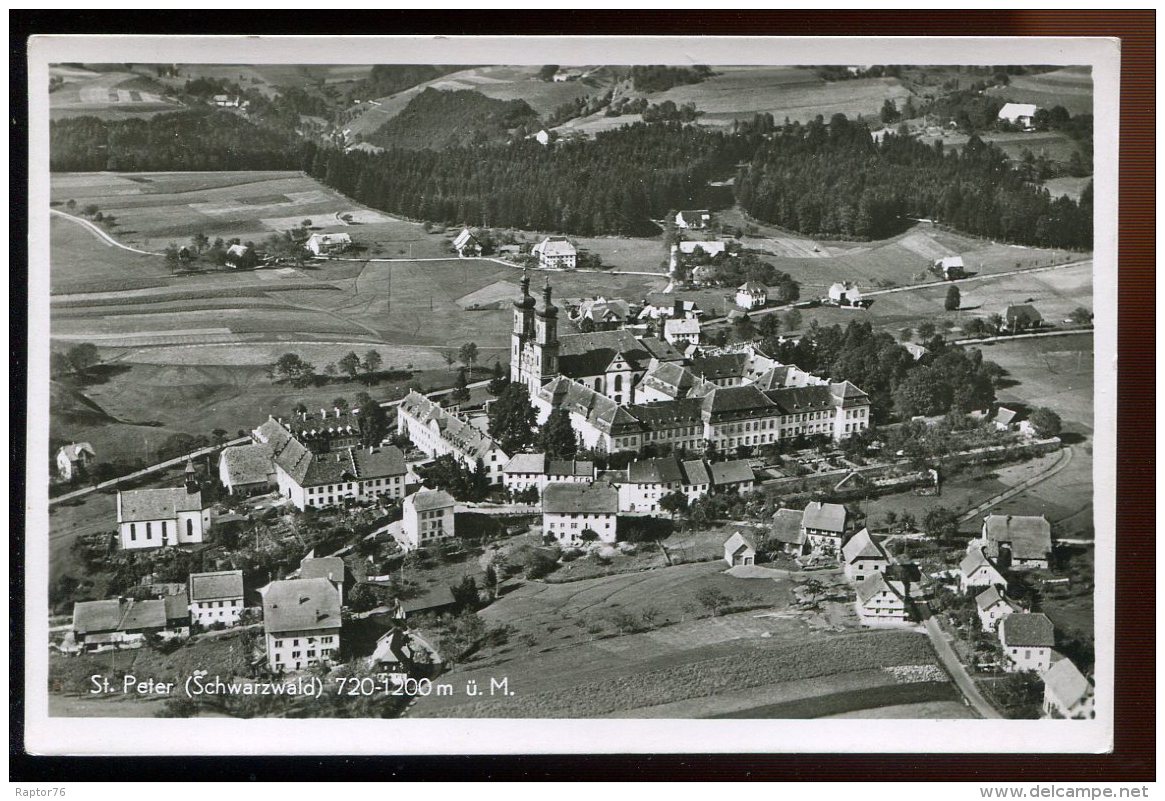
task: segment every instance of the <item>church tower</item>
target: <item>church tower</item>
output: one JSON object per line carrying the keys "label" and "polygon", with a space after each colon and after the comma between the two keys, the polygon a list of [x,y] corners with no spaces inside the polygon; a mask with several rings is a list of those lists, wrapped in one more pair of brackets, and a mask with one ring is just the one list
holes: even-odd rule
{"label": "church tower", "polygon": [[557,376],[559,368],[559,341],[557,335],[557,324],[558,308],[553,304],[551,287],[547,276],[543,294],[543,306],[537,310],[535,325],[535,345],[538,355],[535,375],[539,380],[538,387]]}
{"label": "church tower", "polygon": [[514,323],[511,337],[512,343],[511,348],[510,377],[512,382],[521,382],[527,380],[523,374],[524,364],[528,360],[527,345],[533,340],[535,301],[529,292],[530,279],[528,273],[524,271],[520,282],[522,293],[520,297],[514,301]]}

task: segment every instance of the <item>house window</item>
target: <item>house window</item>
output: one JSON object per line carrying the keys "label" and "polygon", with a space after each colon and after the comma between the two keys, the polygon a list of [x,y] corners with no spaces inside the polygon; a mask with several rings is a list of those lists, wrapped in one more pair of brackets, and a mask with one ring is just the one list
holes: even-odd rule
{"label": "house window", "polygon": [[146,539],[150,539],[152,537],[151,528],[151,523],[146,521]]}
{"label": "house window", "polygon": [[187,536],[192,538],[194,533],[193,528],[192,520],[188,518],[186,522]]}

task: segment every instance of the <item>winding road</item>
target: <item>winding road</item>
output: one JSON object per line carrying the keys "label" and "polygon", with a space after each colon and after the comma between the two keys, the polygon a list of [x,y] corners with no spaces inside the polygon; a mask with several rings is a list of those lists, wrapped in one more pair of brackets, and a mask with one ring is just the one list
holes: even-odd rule
{"label": "winding road", "polygon": [[165,254],[142,250],[126,245],[116,240],[105,231],[89,220],[54,209],[50,209],[50,213],[79,224],[85,227],[102,240],[105,244],[138,254],[152,256],[162,256]]}

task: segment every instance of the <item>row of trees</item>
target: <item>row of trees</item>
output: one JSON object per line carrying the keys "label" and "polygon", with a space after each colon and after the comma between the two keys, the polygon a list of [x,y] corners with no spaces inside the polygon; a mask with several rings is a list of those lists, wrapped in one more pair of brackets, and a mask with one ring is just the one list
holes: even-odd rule
{"label": "row of trees", "polygon": [[[344,374],[351,380],[356,380],[361,374],[368,385],[374,384],[383,364],[382,356],[374,349],[369,349],[362,358],[353,351],[349,352],[334,363],[330,363],[324,367],[324,379],[329,380]],[[318,383],[320,378],[314,365],[294,353],[285,353],[269,366],[267,373],[274,380],[285,380],[296,386],[308,386]]]}
{"label": "row of trees", "polygon": [[804,126],[797,123],[780,127],[736,178],[736,196],[742,207],[754,217],[810,235],[865,239],[883,238],[902,230],[913,217],[936,219],[969,233],[1028,245],[1067,248],[1092,247],[1092,189],[1085,190],[1079,203],[1065,197],[1054,198],[1045,190],[1028,183],[1000,149],[973,136],[958,153],[945,153],[941,140],[932,147],[910,137],[889,133],[874,142],[866,125],[836,113],[827,125],[820,118]]}

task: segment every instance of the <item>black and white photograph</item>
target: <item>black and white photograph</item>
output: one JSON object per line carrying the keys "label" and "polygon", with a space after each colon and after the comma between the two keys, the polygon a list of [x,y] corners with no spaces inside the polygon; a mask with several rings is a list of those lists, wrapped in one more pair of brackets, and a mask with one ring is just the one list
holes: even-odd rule
{"label": "black and white photograph", "polygon": [[[706,750],[1107,750],[1112,742],[1115,441],[1117,48],[1108,40],[633,40],[398,37],[314,40],[44,36],[30,45],[30,316],[26,683],[31,737],[48,753],[248,753],[288,747],[323,752],[356,731],[393,734],[344,746],[395,752],[669,750],[670,736]],[[186,741],[148,734],[178,721],[210,736]]]}

